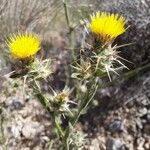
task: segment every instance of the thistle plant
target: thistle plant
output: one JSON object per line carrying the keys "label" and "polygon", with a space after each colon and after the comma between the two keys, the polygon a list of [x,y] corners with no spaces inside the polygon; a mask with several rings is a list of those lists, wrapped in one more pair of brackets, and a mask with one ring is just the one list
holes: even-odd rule
{"label": "thistle plant", "polygon": [[[123,67],[127,67],[118,59],[121,59],[117,50],[119,46],[113,44],[114,39],[126,31],[125,22],[126,24],[125,18],[117,14],[113,14],[105,12],[97,12],[92,14],[85,27],[88,30],[88,34],[92,35],[93,42],[88,50],[89,54],[87,57],[84,50],[82,55],[81,53],[74,53],[74,49],[71,50],[71,53],[78,56],[73,57],[69,65],[70,73],[69,79],[70,83],[65,86],[63,90],[57,90],[53,89],[51,85],[49,85],[51,92],[46,92],[42,90],[42,86],[41,82],[46,81],[48,76],[52,76],[53,71],[52,66],[53,62],[50,58],[43,60],[36,58],[36,54],[40,49],[40,39],[37,35],[29,33],[12,35],[7,42],[8,47],[12,58],[22,62],[21,70],[19,76],[12,76],[14,77],[18,77],[24,80],[24,83],[33,90],[33,94],[36,96],[43,106],[49,113],[52,119],[59,140],[61,141],[62,145],[60,149],[65,150],[78,149],[82,147],[84,143],[85,136],[81,132],[76,129],[76,125],[79,120],[80,116],[84,114],[88,109],[98,89],[99,85],[99,79],[103,79],[103,77],[107,75],[111,81],[110,73],[113,72],[117,74],[117,70],[121,67],[115,64],[118,63]],[[69,19],[69,15],[65,1],[64,2],[65,12],[68,26],[70,30],[71,28],[70,34],[76,31],[70,26]],[[67,125],[63,127],[63,118],[67,119]],[[19,70],[14,70],[14,74]],[[71,45],[74,42],[70,41]],[[85,48],[83,45],[81,49]],[[72,37],[70,40],[74,40]],[[75,59],[79,57],[76,61]]]}
{"label": "thistle plant", "polygon": [[[111,79],[110,72],[115,72],[113,73],[120,75],[116,72],[120,67],[115,67],[117,63],[121,65],[121,67],[126,67],[127,68],[119,59],[123,59],[118,54],[120,53],[116,50],[120,47],[116,45],[112,46],[113,44],[114,39],[118,37],[120,35],[125,32],[126,28],[125,29],[125,24],[126,22],[124,17],[120,16],[117,14],[112,14],[105,12],[96,12],[90,16],[90,21],[88,21],[88,23],[85,28],[88,29],[88,33],[92,36],[93,40],[92,44],[88,50],[83,52],[83,54],[80,53],[79,60],[71,65],[73,71],[71,77],[74,78],[74,84],[76,88],[76,93],[75,97],[78,99],[77,104],[76,110],[77,110],[74,114],[73,119],[70,119],[70,121],[71,127],[66,129],[68,129],[65,138],[67,143],[67,141],[69,136],[72,132],[72,127],[74,127],[78,121],[81,115],[85,113],[90,104],[94,97],[99,86],[100,86],[98,80],[104,78],[102,77],[108,75],[109,78],[111,82]],[[70,149],[69,144],[68,142],[66,148],[66,149]],[[87,51],[88,51],[89,56],[86,56]],[[83,86],[84,88],[86,90],[83,90]],[[81,48],[84,49],[84,47]]]}
{"label": "thistle plant", "polygon": [[111,80],[110,73],[108,72],[113,72],[117,74],[118,74],[116,70],[119,69],[114,67],[114,65],[117,61],[122,67],[127,67],[118,59],[121,58],[118,54],[119,52],[117,51],[118,47],[117,45],[113,46],[112,45],[115,38],[121,34],[125,32],[126,28],[125,27],[125,18],[116,14],[112,14],[104,12],[97,12],[97,13],[90,16],[91,19],[87,26],[91,32],[88,34],[92,34],[93,40],[94,41],[91,46],[91,49],[89,50],[90,54],[89,58],[83,58],[81,55],[81,62],[75,66],[73,67],[78,71],[72,76],[80,75],[86,72],[84,76],[84,77],[91,76],[97,76],[99,77],[104,75],[107,73],[109,77],[110,81]]}

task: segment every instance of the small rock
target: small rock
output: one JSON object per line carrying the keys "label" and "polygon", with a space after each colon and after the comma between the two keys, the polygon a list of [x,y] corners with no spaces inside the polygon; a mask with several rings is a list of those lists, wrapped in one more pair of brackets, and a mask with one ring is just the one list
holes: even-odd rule
{"label": "small rock", "polygon": [[19,110],[23,107],[25,106],[20,102],[22,101],[16,100],[16,98],[12,100],[5,103],[5,106],[9,108],[11,110]]}
{"label": "small rock", "polygon": [[12,126],[11,128],[11,132],[14,138],[16,138],[20,136],[20,129],[16,127],[18,126]]}
{"label": "small rock", "polygon": [[144,107],[144,108],[139,109],[138,114],[139,117],[142,117],[147,114],[148,111],[147,108]]}
{"label": "small rock", "polygon": [[147,120],[149,124],[150,122],[150,110],[148,110],[147,116]]}
{"label": "small rock", "polygon": [[136,118],[136,124],[138,128],[142,129],[143,127],[143,125],[140,118]]}
{"label": "small rock", "polygon": [[150,135],[150,124],[145,124],[144,127],[144,133],[148,135]]}
{"label": "small rock", "polygon": [[45,136],[43,136],[40,138],[44,141],[48,142],[50,140],[49,137]]}
{"label": "small rock", "polygon": [[91,143],[91,147],[90,145],[89,150],[100,150],[99,147],[99,143],[98,139],[93,139]]}
{"label": "small rock", "polygon": [[26,138],[31,139],[35,137],[37,133],[41,132],[42,130],[41,125],[40,127],[39,123],[35,122],[30,122],[29,124],[25,124],[23,128],[22,129],[22,133]]}
{"label": "small rock", "polygon": [[3,150],[3,148],[4,147],[0,146],[0,150]]}
{"label": "small rock", "polygon": [[106,140],[105,136],[100,135],[99,137],[98,135],[99,146],[100,150],[105,150],[106,148]]}
{"label": "small rock", "polygon": [[143,146],[144,146],[144,143],[145,141],[143,137],[141,137],[137,139],[137,150],[145,150]]}
{"label": "small rock", "polygon": [[107,140],[106,145],[106,150],[124,150],[125,148],[124,149],[124,144],[122,143],[120,139],[117,139],[111,138]]}
{"label": "small rock", "polygon": [[13,109],[17,109],[18,110],[22,108],[23,106],[23,104],[21,102],[17,101],[13,101],[12,105]]}
{"label": "small rock", "polygon": [[114,120],[109,126],[109,130],[112,132],[119,132],[124,131],[124,126],[122,121],[120,120]]}
{"label": "small rock", "polygon": [[149,100],[146,96],[145,98],[141,100],[141,104],[144,106],[150,105],[149,104]]}
{"label": "small rock", "polygon": [[22,148],[22,150],[30,150],[30,148],[28,147],[24,147],[26,148]]}
{"label": "small rock", "polygon": [[144,145],[145,150],[149,150],[150,148],[150,143],[148,142],[147,141]]}

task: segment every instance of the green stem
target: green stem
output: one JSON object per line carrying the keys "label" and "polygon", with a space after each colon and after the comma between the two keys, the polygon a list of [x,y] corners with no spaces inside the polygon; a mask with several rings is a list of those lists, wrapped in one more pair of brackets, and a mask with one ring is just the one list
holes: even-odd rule
{"label": "green stem", "polygon": [[32,88],[35,94],[35,95],[38,99],[42,105],[42,106],[48,110],[49,113],[50,111],[50,110],[47,106],[47,100],[43,94],[42,95],[41,90],[37,84],[37,82],[33,79],[31,83],[30,84],[30,85]]}
{"label": "green stem", "polygon": [[72,28],[70,25],[70,22],[68,13],[67,2],[68,1],[64,0],[63,2],[65,13],[66,20],[70,33]]}
{"label": "green stem", "polygon": [[[87,95],[86,95],[84,100],[80,107],[79,106],[78,111],[77,113],[74,117],[72,122],[71,123],[71,124],[73,128],[76,124],[83,111],[87,108],[89,104],[92,100],[95,95],[96,92],[98,88],[98,85],[96,81],[96,84],[94,79],[93,81],[95,82],[93,83],[94,82],[90,83],[94,86],[89,86],[91,87],[89,91],[90,91],[90,92],[88,92],[87,91]],[[70,147],[68,143],[68,141],[69,137],[72,132],[70,129],[70,127],[68,126],[65,131],[64,142],[64,150],[69,150],[69,146]],[[91,89],[92,91],[93,89],[92,94],[91,96]]]}
{"label": "green stem", "polygon": [[74,32],[74,27],[71,26],[69,15],[68,10],[67,4],[67,0],[64,0],[63,3],[65,13],[66,21],[69,31],[69,37],[70,47],[72,51],[72,61],[75,61],[76,59],[74,47],[75,46],[74,42],[75,44],[74,34],[73,30]]}
{"label": "green stem", "polygon": [[2,144],[3,149],[6,150],[7,150],[7,146],[4,132],[4,120],[5,122],[4,118],[5,119],[2,113],[4,113],[2,111],[4,110],[0,109],[0,135],[1,133],[0,138],[0,144]]}
{"label": "green stem", "polygon": [[94,88],[94,92],[93,90],[92,95],[88,94],[91,92],[88,92],[86,97],[78,110],[77,114],[76,114],[74,119],[73,120],[72,125],[75,126],[77,122],[83,111],[87,108],[89,104],[92,100],[95,95],[98,88],[98,86],[97,81],[94,85],[94,87],[92,85],[91,87],[89,91],[90,91]]}
{"label": "green stem", "polygon": [[64,150],[69,150],[70,149],[69,146],[68,139],[70,137],[68,137],[66,138],[65,138],[64,142],[65,148],[64,146]]}
{"label": "green stem", "polygon": [[54,124],[54,125],[56,128],[57,129],[59,138],[63,139],[65,135],[63,130],[57,119],[57,113],[56,115],[54,111],[53,113],[47,105],[47,100],[43,94],[42,94],[40,89],[39,88],[39,87],[34,79],[31,85],[33,89],[36,94],[37,97],[43,106],[43,107],[47,109],[49,113],[52,118],[52,120]]}
{"label": "green stem", "polygon": [[4,135],[4,131],[3,124],[4,120],[3,116],[1,116],[0,121],[0,133],[1,131],[0,143],[4,143],[5,139]]}
{"label": "green stem", "polygon": [[62,129],[62,128],[57,119],[57,117],[55,113],[52,113],[51,115],[54,122],[54,124],[59,134],[59,137],[63,139],[64,135],[65,135],[63,130]]}

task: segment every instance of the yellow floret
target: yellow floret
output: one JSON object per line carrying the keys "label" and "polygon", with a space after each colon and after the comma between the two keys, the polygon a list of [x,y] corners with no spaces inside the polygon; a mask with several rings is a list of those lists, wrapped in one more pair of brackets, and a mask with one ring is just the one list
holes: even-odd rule
{"label": "yellow floret", "polygon": [[10,37],[7,43],[8,46],[10,50],[10,54],[14,57],[20,59],[24,59],[30,57],[34,55],[39,51],[40,47],[40,38],[36,35],[34,35],[27,33],[23,34],[21,34],[15,35],[15,34]]}
{"label": "yellow floret", "polygon": [[125,18],[121,16],[120,16],[117,14],[112,14],[104,12],[100,12],[98,11],[97,13],[90,16],[91,17],[91,21],[89,25],[90,30],[101,38],[101,40],[106,41],[104,42],[110,41],[115,38],[121,34],[125,32],[126,28],[125,30]]}

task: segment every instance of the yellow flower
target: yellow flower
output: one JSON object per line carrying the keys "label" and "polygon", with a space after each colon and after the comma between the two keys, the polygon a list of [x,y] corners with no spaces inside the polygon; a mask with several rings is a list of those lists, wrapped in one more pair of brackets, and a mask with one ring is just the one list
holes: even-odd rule
{"label": "yellow flower", "polygon": [[104,12],[100,12],[98,11],[97,13],[90,16],[91,17],[91,21],[89,25],[90,30],[98,36],[102,41],[103,42],[109,42],[114,39],[121,34],[125,32],[126,28],[125,30],[125,22],[126,22],[124,17],[120,16],[117,14],[112,14]]}
{"label": "yellow flower", "polygon": [[40,38],[36,35],[34,35],[27,33],[23,34],[21,34],[15,35],[15,34],[10,37],[7,43],[8,46],[10,50],[11,55],[15,58],[22,59],[24,59],[32,56],[36,54],[40,48]]}

